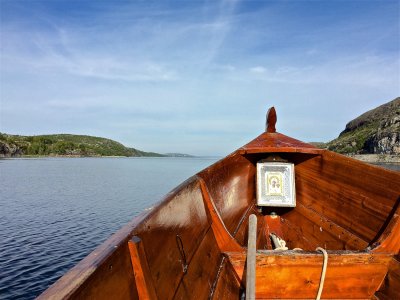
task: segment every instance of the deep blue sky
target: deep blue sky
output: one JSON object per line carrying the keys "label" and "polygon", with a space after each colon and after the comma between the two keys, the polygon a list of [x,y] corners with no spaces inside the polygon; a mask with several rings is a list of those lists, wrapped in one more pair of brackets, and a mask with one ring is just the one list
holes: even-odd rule
{"label": "deep blue sky", "polygon": [[0,0],[1,26],[0,80],[1,98],[0,131],[13,134],[75,133],[108,137],[142,150],[161,152],[182,152],[200,155],[224,155],[241,146],[264,130],[265,113],[270,106],[275,105],[278,115],[277,131],[305,141],[327,141],[335,138],[347,122],[360,114],[400,95],[400,38],[400,1],[70,1]]}

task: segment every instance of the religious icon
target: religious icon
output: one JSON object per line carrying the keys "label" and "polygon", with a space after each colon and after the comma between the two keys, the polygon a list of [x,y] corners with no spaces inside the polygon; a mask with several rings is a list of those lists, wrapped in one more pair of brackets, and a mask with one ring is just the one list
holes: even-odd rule
{"label": "religious icon", "polygon": [[296,202],[294,174],[294,164],[283,162],[266,162],[262,161],[257,163],[257,205],[262,206],[291,207],[296,207]]}
{"label": "religious icon", "polygon": [[283,189],[282,174],[280,173],[274,172],[270,172],[272,173],[267,173],[267,181],[266,179],[267,185],[267,195],[283,195],[282,191]]}

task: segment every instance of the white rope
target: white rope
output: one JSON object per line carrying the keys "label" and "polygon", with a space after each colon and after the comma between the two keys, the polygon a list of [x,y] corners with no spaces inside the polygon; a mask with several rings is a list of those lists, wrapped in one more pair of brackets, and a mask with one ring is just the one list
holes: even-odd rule
{"label": "white rope", "polygon": [[316,250],[322,252],[324,258],[323,262],[323,266],[321,276],[318,292],[316,299],[316,300],[320,300],[324,284],[328,260],[328,255],[326,250],[320,247],[317,247]]}
{"label": "white rope", "polygon": [[288,250],[288,247],[286,247],[286,242],[275,234],[273,233],[271,233],[270,236],[273,242],[275,248],[273,250],[280,251]]}
{"label": "white rope", "polygon": [[[318,247],[317,246],[316,251],[322,252],[323,256],[323,263],[321,277],[317,295],[316,300],[320,300],[321,299],[321,295],[323,290],[326,273],[328,261],[328,256],[327,252],[324,248]],[[275,247],[274,251],[275,250],[280,251],[289,250],[286,246],[286,242],[275,234],[270,232],[270,236],[272,240]],[[302,251],[302,249],[300,248],[295,248],[292,250],[298,251]]]}

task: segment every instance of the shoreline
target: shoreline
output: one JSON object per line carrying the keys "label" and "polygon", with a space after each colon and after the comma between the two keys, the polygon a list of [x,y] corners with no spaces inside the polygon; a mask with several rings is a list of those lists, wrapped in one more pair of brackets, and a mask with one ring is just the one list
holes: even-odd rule
{"label": "shoreline", "polygon": [[[198,158],[202,158],[203,156],[100,156],[102,155],[94,156],[70,155],[30,155],[8,156],[1,156],[0,154],[0,160],[3,159],[34,159],[55,158],[106,158]],[[220,156],[210,156],[211,158],[218,157]],[[205,156],[204,157],[208,157],[209,156]]]}
{"label": "shoreline", "polygon": [[92,156],[72,155],[22,155],[18,156],[0,156],[0,159],[30,159],[51,158],[133,158],[152,157],[161,157],[159,156],[99,156],[101,155],[96,156]]}
{"label": "shoreline", "polygon": [[347,154],[347,156],[364,162],[371,163],[380,163],[395,164],[399,163],[400,165],[400,155],[382,154]]}
{"label": "shoreline", "polygon": [[0,159],[19,159],[40,158],[92,158],[111,157],[142,157],[140,156],[111,156],[91,155],[87,156],[83,155],[22,155],[8,156],[0,155]]}
{"label": "shoreline", "polygon": [[[112,156],[90,155],[87,156],[83,155],[28,155],[8,156],[0,155],[0,159],[28,159],[51,158],[141,158],[145,157],[152,158],[173,157],[175,156]],[[382,154],[344,154],[344,155],[364,162],[371,163],[379,163],[396,164],[400,164],[400,155]],[[197,156],[176,156],[180,158],[196,157]]]}

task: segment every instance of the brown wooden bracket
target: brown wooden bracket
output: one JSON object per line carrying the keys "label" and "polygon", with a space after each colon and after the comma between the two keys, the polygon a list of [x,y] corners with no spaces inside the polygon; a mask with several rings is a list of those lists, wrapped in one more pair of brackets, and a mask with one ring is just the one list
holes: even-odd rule
{"label": "brown wooden bracket", "polygon": [[135,235],[128,243],[134,275],[139,299],[152,300],[157,298],[156,292],[154,288],[153,280],[152,280],[146,257],[141,239]]}
{"label": "brown wooden bracket", "polygon": [[205,182],[202,178],[199,178],[202,195],[206,210],[208,216],[211,221],[211,226],[219,248],[221,252],[232,251],[242,251],[243,249],[236,240],[229,232],[226,228],[224,223],[215,206],[215,205],[210,196]]}

